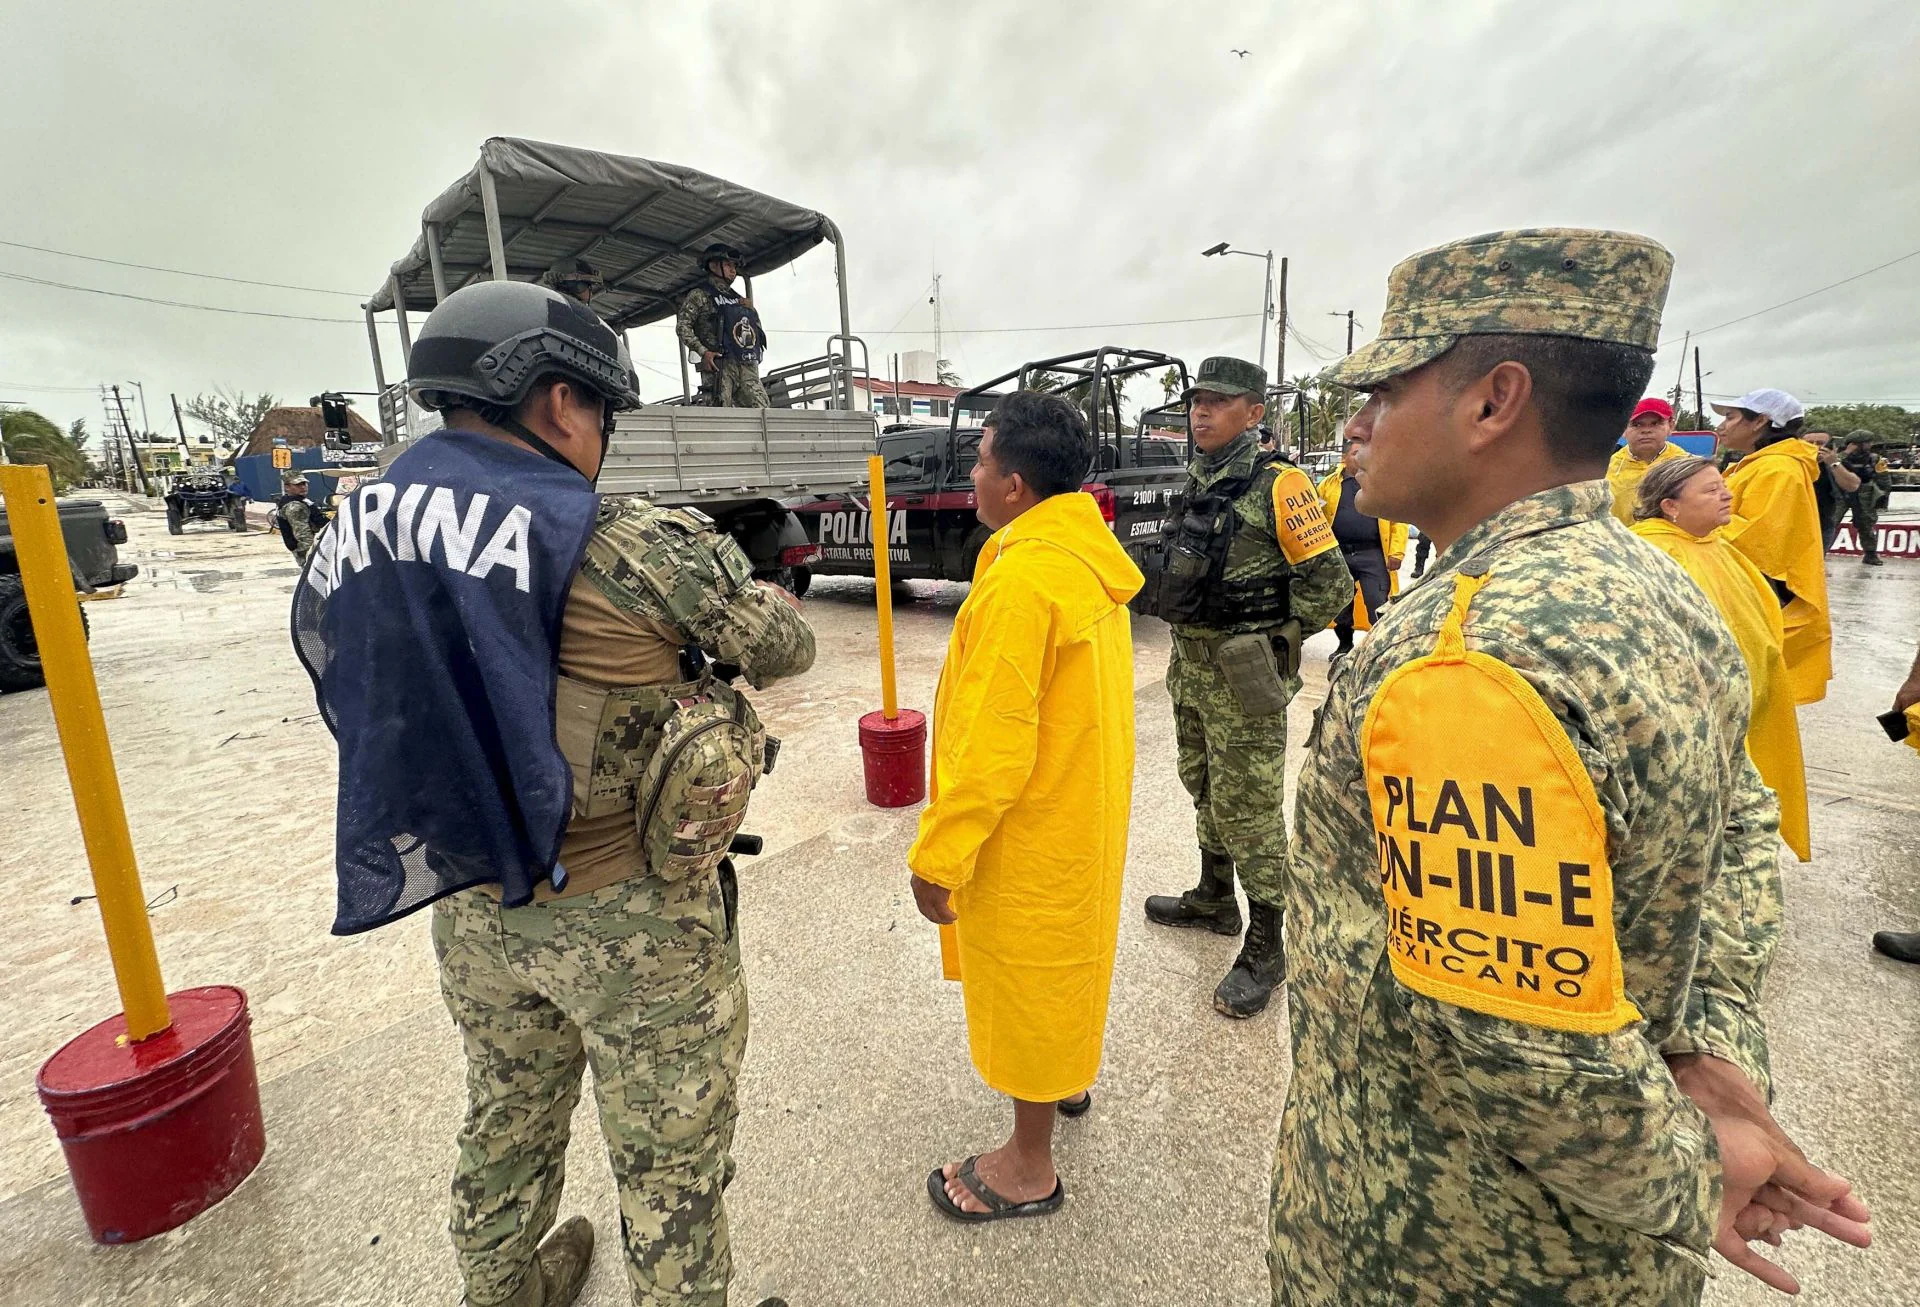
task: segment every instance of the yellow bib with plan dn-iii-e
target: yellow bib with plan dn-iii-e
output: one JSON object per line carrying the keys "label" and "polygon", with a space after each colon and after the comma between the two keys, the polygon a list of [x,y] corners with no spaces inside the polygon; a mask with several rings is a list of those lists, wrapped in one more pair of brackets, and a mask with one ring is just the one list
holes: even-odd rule
{"label": "yellow bib with plan dn-iii-e", "polygon": [[1373,818],[1391,965],[1399,983],[1429,998],[1499,1018],[1569,1032],[1607,1034],[1640,1018],[1623,989],[1604,818],[1589,776],[1561,724],[1527,681],[1499,659],[1465,648],[1462,629],[1471,600],[1487,577],[1456,576],[1453,605],[1432,654],[1399,667],[1382,682],[1367,710],[1360,741]]}

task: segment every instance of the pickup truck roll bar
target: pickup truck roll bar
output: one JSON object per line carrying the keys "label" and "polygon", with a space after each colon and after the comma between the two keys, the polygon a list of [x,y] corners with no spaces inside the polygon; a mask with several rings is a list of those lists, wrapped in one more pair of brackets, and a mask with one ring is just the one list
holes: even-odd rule
{"label": "pickup truck roll bar", "polygon": [[[1048,393],[1088,392],[1100,397],[1100,402],[1085,406],[1090,412],[1092,432],[1097,446],[1124,435],[1119,401],[1125,381],[1136,375],[1171,368],[1177,371],[1182,393],[1190,382],[1185,362],[1177,356],[1129,347],[1103,346],[1096,349],[1030,362],[961,393],[953,400],[949,426],[949,462],[957,461],[963,412],[974,419],[964,425],[978,426],[1012,382],[1015,388],[1028,388],[1033,380],[1044,378]],[[1144,425],[1134,431],[1134,459],[1137,464],[1143,456]],[[1183,407],[1183,403],[1150,411]],[[1111,427],[1104,421],[1110,410]]]}

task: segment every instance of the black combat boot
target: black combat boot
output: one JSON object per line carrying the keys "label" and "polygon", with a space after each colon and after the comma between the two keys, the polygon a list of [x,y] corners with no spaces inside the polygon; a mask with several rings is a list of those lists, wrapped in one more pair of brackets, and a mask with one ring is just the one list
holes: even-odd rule
{"label": "black combat boot", "polygon": [[1884,931],[1873,934],[1872,943],[1875,950],[1893,959],[1912,964],[1920,964],[1920,932],[1903,932]]}
{"label": "black combat boot", "polygon": [[1242,950],[1231,969],[1216,989],[1213,1005],[1221,1014],[1236,1018],[1252,1017],[1267,1008],[1274,987],[1285,979],[1285,957],[1282,933],[1283,915],[1281,909],[1249,899],[1248,907],[1249,922]]}
{"label": "black combat boot", "polygon": [[1150,921],[1163,925],[1201,927],[1221,935],[1238,935],[1242,928],[1242,919],[1234,891],[1232,859],[1226,855],[1213,853],[1203,849],[1201,853],[1201,874],[1198,886],[1177,896],[1152,895],[1145,900],[1145,912]]}
{"label": "black combat boot", "polygon": [[1863,556],[1863,565],[1870,566],[1883,566],[1884,562],[1876,552],[1869,550]]}

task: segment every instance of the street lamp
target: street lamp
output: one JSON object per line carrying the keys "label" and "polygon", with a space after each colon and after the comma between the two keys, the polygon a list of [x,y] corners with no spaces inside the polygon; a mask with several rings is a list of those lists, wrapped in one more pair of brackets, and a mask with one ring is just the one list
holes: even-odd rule
{"label": "street lamp", "polygon": [[1256,358],[1264,369],[1266,359],[1267,325],[1273,314],[1274,283],[1273,278],[1273,252],[1269,250],[1263,254],[1229,248],[1228,242],[1222,242],[1202,252],[1202,257],[1233,254],[1264,259],[1266,264],[1265,287],[1259,351]]}

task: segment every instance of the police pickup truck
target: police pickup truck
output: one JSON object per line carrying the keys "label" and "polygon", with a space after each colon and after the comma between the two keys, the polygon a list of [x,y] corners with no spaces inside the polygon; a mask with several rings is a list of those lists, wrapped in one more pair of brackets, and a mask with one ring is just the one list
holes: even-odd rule
{"label": "police pickup truck", "polygon": [[[883,534],[892,576],[897,579],[969,580],[989,530],[977,519],[970,475],[977,458],[982,420],[1008,388],[1034,388],[1059,392],[1090,413],[1096,439],[1096,461],[1084,490],[1092,495],[1122,544],[1150,578],[1159,571],[1157,557],[1171,503],[1184,484],[1189,451],[1183,415],[1175,404],[1142,413],[1132,434],[1121,433],[1120,396],[1128,377],[1176,369],[1183,391],[1187,372],[1181,360],[1152,352],[1111,348],[1032,363],[955,397],[948,427],[891,427],[878,438],[885,469],[887,500]],[[795,587],[804,591],[813,574],[873,576],[874,527],[869,495],[856,493],[787,501],[819,552],[809,567],[794,570]],[[1151,588],[1135,604],[1142,612]]]}

